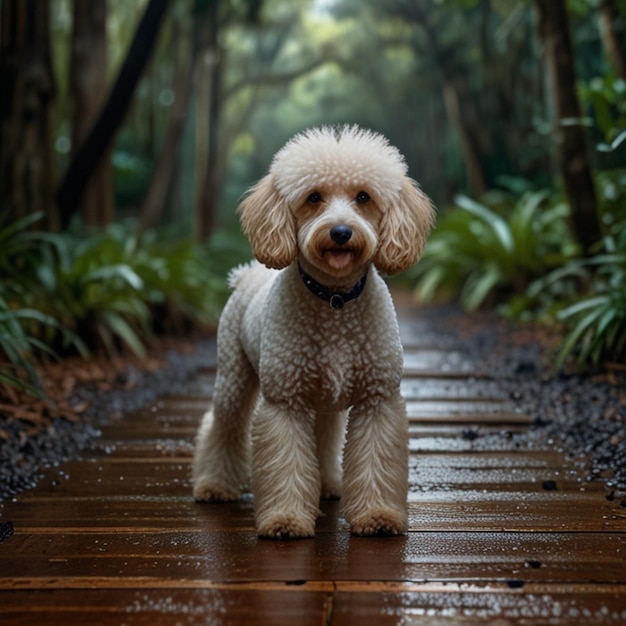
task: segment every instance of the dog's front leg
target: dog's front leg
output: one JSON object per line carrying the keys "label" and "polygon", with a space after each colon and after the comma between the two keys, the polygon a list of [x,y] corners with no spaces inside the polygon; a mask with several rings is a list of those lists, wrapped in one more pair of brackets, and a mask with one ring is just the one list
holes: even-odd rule
{"label": "dog's front leg", "polygon": [[408,424],[405,401],[398,393],[390,398],[371,398],[353,407],[350,413],[344,457],[344,505],[346,517],[353,533],[360,535],[387,534],[401,534],[407,530],[408,454]]}
{"label": "dog's front leg", "polygon": [[253,420],[252,439],[252,483],[255,502],[255,514],[257,531],[260,536],[278,538],[314,536],[315,520],[319,513],[318,503],[320,494],[320,473],[316,457],[316,446],[314,424],[315,416],[313,411],[268,402],[265,398],[260,398]]}

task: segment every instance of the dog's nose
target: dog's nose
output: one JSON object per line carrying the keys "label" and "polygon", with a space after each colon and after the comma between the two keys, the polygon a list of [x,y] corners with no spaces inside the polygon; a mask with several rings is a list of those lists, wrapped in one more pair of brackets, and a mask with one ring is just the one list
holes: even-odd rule
{"label": "dog's nose", "polygon": [[330,236],[335,244],[342,245],[348,242],[352,236],[352,230],[349,226],[342,224],[338,224],[340,225],[333,226],[330,231]]}

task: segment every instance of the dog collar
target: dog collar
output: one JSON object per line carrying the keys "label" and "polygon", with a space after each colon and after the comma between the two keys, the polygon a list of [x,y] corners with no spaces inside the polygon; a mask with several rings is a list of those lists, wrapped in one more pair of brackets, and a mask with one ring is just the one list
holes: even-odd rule
{"label": "dog collar", "polygon": [[341,309],[348,302],[357,298],[362,292],[366,283],[367,273],[367,269],[362,277],[350,291],[346,292],[337,291],[324,286],[319,283],[303,270],[302,266],[298,262],[298,267],[301,278],[308,289],[319,298],[329,303],[332,308]]}

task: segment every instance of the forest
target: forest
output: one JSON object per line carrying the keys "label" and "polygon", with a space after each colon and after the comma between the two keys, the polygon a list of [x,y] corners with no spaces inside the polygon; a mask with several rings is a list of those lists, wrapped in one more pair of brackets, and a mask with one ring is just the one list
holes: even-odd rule
{"label": "forest", "polygon": [[227,269],[251,257],[234,212],[240,197],[267,169],[273,154],[295,133],[313,125],[355,123],[383,133],[406,157],[410,172],[438,208],[438,222],[421,262],[401,279],[419,302],[457,301],[468,310],[492,308],[511,318],[556,325],[562,337],[556,357],[559,367],[598,369],[609,364],[623,367],[626,360],[626,0],[117,0],[2,0],[0,21],[0,400],[15,397],[16,391],[42,394],[37,365],[66,355],[144,354],[155,336],[213,327],[225,298]]}

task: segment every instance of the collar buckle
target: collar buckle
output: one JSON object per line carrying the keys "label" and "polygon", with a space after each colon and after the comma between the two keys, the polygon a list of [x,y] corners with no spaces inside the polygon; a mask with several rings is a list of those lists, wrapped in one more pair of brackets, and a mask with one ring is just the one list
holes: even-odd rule
{"label": "collar buckle", "polygon": [[334,293],[330,298],[329,302],[331,307],[336,309],[340,309],[343,308],[344,304],[344,297],[338,293]]}

